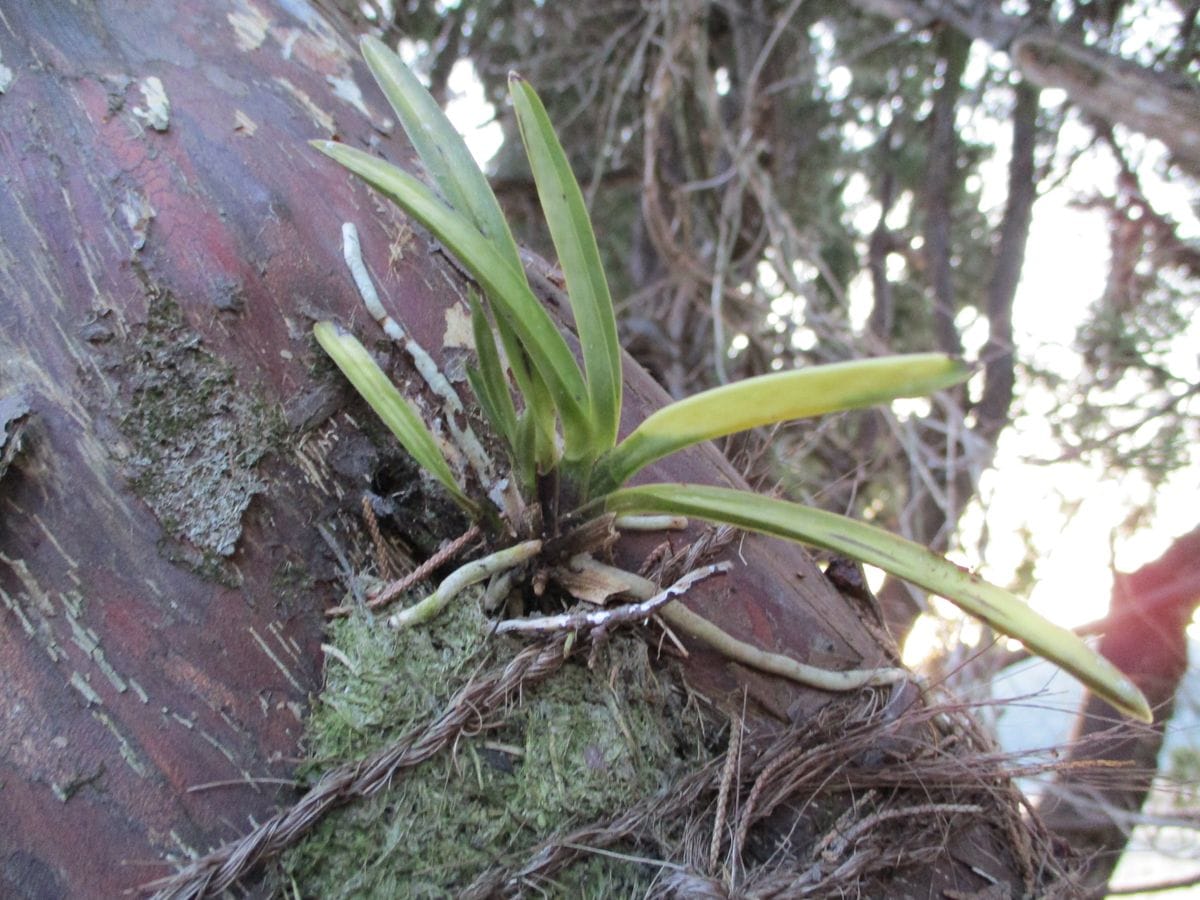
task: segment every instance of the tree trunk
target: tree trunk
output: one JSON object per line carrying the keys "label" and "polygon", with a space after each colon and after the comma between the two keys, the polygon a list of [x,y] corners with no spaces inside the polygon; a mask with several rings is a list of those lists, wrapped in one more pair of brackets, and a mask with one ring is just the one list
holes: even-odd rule
{"label": "tree trunk", "polygon": [[[1172,718],[1176,693],[1187,668],[1187,629],[1200,598],[1200,533],[1200,528],[1176,540],[1163,556],[1132,573],[1116,576],[1108,617],[1102,622],[1101,652],[1131,678],[1145,694],[1154,710],[1154,724],[1148,727],[1127,722],[1105,702],[1088,694],[1073,737],[1068,765],[1054,783],[1040,810],[1052,831],[1087,861],[1079,877],[1088,897],[1101,898],[1107,894],[1107,886],[1155,778],[1166,725]],[[1105,775],[1088,767],[1095,760],[1126,767]]]}
{"label": "tree trunk", "polygon": [[[363,529],[356,516],[363,490],[398,465],[393,451],[374,448],[339,410],[348,398],[308,336],[314,318],[335,318],[374,341],[376,333],[341,262],[340,225],[354,220],[395,316],[442,362],[448,322],[465,308],[465,284],[429,239],[304,143],[331,135],[404,161],[409,155],[337,15],[296,3],[98,0],[91,4],[11,4],[0,16],[0,154],[7,188],[0,197],[0,461],[0,652],[7,681],[0,704],[0,893],[16,897],[115,896],[164,872],[163,856],[182,857],[235,837],[297,795],[271,780],[290,778],[306,702],[320,684],[322,609],[336,598],[341,555],[360,563]],[[689,605],[739,637],[831,668],[881,664],[888,653],[803,551],[750,537],[739,547],[732,576],[689,594]],[[937,850],[910,864],[898,833],[896,881],[910,897],[980,890],[991,880],[1013,893],[1028,887],[1030,866],[1018,861],[1029,835],[1000,827],[1014,809],[1003,778],[972,774],[971,795],[983,812],[956,817]],[[694,646],[684,669],[692,686],[728,709],[746,709],[753,730],[746,754],[787,724],[809,721],[832,697],[729,665],[710,651]],[[900,732],[872,758],[891,800],[901,798],[907,754],[934,750],[940,734],[928,721]],[[739,485],[739,475],[708,446],[658,468],[660,478]],[[626,427],[663,402],[664,393],[627,360]],[[618,559],[635,568],[652,548],[649,539],[621,546]],[[963,762],[975,751],[962,740],[950,743]]]}

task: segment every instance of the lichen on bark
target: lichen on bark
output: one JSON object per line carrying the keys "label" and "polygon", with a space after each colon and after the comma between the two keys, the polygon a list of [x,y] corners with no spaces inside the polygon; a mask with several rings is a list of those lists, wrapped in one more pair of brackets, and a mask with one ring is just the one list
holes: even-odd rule
{"label": "lichen on bark", "polygon": [[146,324],[134,332],[118,367],[127,410],[119,425],[132,450],[124,461],[132,486],[153,511],[177,546],[166,546],[162,552],[199,572],[225,581],[231,574],[225,560],[233,554],[242,529],[241,519],[255,494],[265,489],[256,467],[276,444],[282,431],[282,415],[237,381],[233,368],[204,347],[202,336],[189,326],[172,294],[161,288],[147,284],[149,306]]}

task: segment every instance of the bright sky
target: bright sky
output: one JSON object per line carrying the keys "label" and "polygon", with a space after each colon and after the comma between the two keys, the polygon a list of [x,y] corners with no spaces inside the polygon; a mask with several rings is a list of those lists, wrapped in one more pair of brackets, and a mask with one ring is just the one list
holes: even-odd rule
{"label": "bright sky", "polygon": [[[1162,555],[1173,539],[1197,526],[1196,485],[1200,483],[1200,465],[1178,473],[1157,497],[1158,513],[1149,524],[1126,537],[1114,534],[1133,506],[1147,498],[1150,489],[1138,478],[1115,479],[1096,467],[1077,464],[1037,465],[1024,461],[1031,458],[1053,458],[1057,453],[1046,421],[1027,414],[1003,435],[994,467],[980,485],[991,537],[987,548],[985,574],[1004,584],[1025,553],[1016,531],[1023,526],[1031,530],[1042,554],[1031,602],[1060,623],[1074,626],[1104,613],[1111,586],[1110,564],[1128,572]],[[1072,348],[1076,328],[1104,287],[1108,243],[1103,213],[1071,207],[1072,198],[1107,184],[1108,161],[1091,153],[1077,162],[1070,179],[1037,201],[1024,270],[1014,309],[1015,339],[1021,355],[1069,376],[1080,361]],[[1181,223],[1184,234],[1200,235],[1200,226],[1187,201],[1187,193],[1162,182],[1147,164],[1143,177],[1152,203]],[[1195,372],[1200,333],[1179,361],[1181,370]],[[1027,385],[1023,402],[1035,411],[1042,403]],[[1079,504],[1073,517],[1062,514],[1063,502]]]}

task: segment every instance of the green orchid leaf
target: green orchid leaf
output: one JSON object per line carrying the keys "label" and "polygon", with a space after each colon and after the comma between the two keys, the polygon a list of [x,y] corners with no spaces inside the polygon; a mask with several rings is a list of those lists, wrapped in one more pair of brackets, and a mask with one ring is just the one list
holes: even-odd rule
{"label": "green orchid leaf", "polygon": [[537,427],[531,412],[527,410],[518,417],[514,455],[514,470],[519,488],[526,497],[534,496],[533,491],[536,484],[536,476],[539,464]]}
{"label": "green orchid leaf", "polygon": [[435,235],[475,278],[493,304],[497,314],[518,338],[522,347],[543,381],[561,418],[568,452],[582,453],[590,436],[589,406],[584,379],[575,358],[543,306],[533,294],[522,271],[515,270],[486,238],[463,216],[446,206],[426,185],[408,173],[365,152],[331,141],[315,141],[311,144],[387,196]]}
{"label": "green orchid leaf", "polygon": [[1004,634],[1021,641],[1032,652],[1062,667],[1115,707],[1145,723],[1153,720],[1146,698],[1126,676],[1072,632],[1046,620],[1018,598],[942,558],[922,546],[872,526],[839,515],[743,491],[697,485],[661,484],[618,490],[605,499],[606,510],[614,513],[675,514],[727,524],[831,550],[877,567],[947,599]]}
{"label": "green orchid leaf", "polygon": [[532,470],[548,471],[558,462],[559,454],[556,438],[556,416],[555,405],[550,392],[537,370],[526,363],[526,355],[516,334],[503,316],[496,316],[495,321],[496,329],[525,407],[523,414],[528,420],[528,426],[536,439],[533,443],[521,442],[521,446],[532,448],[533,456],[528,458],[518,457],[521,470]]}
{"label": "green orchid leaf", "polygon": [[366,62],[396,114],[403,129],[446,202],[468,220],[513,268],[522,270],[518,249],[499,204],[486,177],[474,159],[461,136],[434,99],[398,56],[377,38],[367,35],[359,42]]}
{"label": "green orchid leaf", "polygon": [[477,296],[473,291],[468,291],[468,297],[471,308],[474,343],[479,362],[479,369],[468,372],[468,379],[494,430],[502,437],[511,454],[515,450],[517,420],[516,413],[506,376],[495,341],[495,334]]}
{"label": "green orchid leaf", "polygon": [[851,361],[765,375],[722,386],[672,403],[649,416],[600,463],[592,494],[597,495],[617,487],[653,461],[691,445],[768,424],[874,405],[902,397],[919,396],[965,381],[971,369],[960,360],[941,354],[927,353]]}
{"label": "green orchid leaf", "polygon": [[562,454],[554,427],[553,411],[554,403],[551,393],[545,382],[534,370],[530,374],[529,392],[524,395],[525,411],[529,418],[534,437],[534,461],[536,470],[541,473],[548,473],[557,466]]}
{"label": "green orchid leaf", "polygon": [[516,116],[549,230],[558,256],[583,353],[594,431],[591,457],[598,456],[615,445],[620,416],[622,385],[621,355],[612,300],[584,198],[541,101],[530,85],[518,76],[510,75],[509,86]]}
{"label": "green orchid leaf", "polygon": [[461,506],[473,515],[478,515],[480,509],[461,490],[434,437],[418,413],[401,394],[359,341],[330,322],[319,322],[314,327],[314,334],[319,344],[414,459],[440,482]]}
{"label": "green orchid leaf", "polygon": [[[473,158],[464,141],[434,99],[393,51],[373,36],[365,36],[361,42],[365,59],[432,179],[450,207],[464,216],[517,272],[523,272],[519,252],[501,208],[486,177]],[[520,340],[504,315],[498,315],[495,322],[516,383],[532,418],[530,426],[538,437],[536,464],[551,467],[558,457],[554,437],[556,418],[551,394],[536,372],[525,367]],[[583,418],[572,425],[563,423],[568,432],[589,421]],[[479,373],[484,382],[491,382],[486,365]],[[570,442],[574,447],[584,439],[576,433]],[[485,388],[498,400],[498,388]],[[512,449],[515,435],[504,435]]]}

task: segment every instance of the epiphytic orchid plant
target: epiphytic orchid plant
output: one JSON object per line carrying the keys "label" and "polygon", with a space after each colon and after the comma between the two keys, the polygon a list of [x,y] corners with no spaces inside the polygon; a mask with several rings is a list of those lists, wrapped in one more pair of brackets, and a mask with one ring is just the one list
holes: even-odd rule
{"label": "epiphytic orchid plant", "polygon": [[[487,492],[516,534],[518,507],[544,499],[548,484],[563,501],[563,516],[595,510],[613,514],[690,516],[825,548],[875,566],[945,598],[1068,671],[1121,710],[1149,722],[1147,701],[1130,681],[1071,632],[1044,619],[1017,598],[906,539],[846,517],[749,492],[692,484],[654,484],[624,487],[628,480],[656,460],[690,445],[759,426],[922,395],[962,382],[970,373],[964,362],[939,354],[918,354],[856,361],[760,376],[701,393],[658,410],[618,442],[622,397],[621,353],[612,302],[584,199],[543,106],[533,89],[518,76],[510,76],[510,93],[537,190],[562,271],[582,353],[582,367],[528,282],[517,245],[487,180],[457,132],[418,80],[382,42],[368,36],[361,42],[366,60],[420,157],[434,186],[365,152],[328,140],[312,144],[387,196],[430,231],[474,278],[483,297],[470,296],[477,364],[468,379],[480,407],[507,452],[518,506],[501,489]],[[355,338],[324,321],[314,328],[319,342],[414,458],[475,518],[497,517],[487,503],[469,497],[418,411],[394,387]],[[491,461],[483,460],[474,470],[484,479]],[[383,321],[382,307],[371,311]]]}

